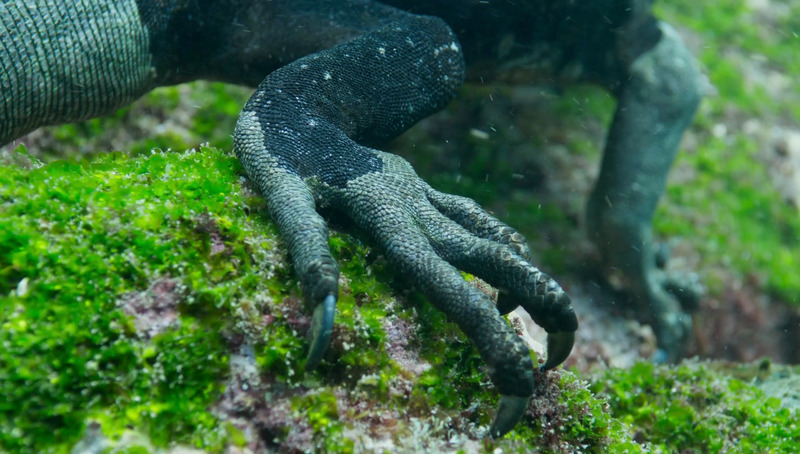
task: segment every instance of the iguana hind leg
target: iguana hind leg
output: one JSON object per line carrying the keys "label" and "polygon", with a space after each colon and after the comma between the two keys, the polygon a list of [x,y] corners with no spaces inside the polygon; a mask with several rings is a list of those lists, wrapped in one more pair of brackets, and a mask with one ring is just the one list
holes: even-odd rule
{"label": "iguana hind leg", "polygon": [[690,289],[673,285],[680,280],[670,277],[657,267],[656,250],[652,230],[652,220],[658,200],[664,191],[667,174],[675,158],[681,138],[693,117],[701,96],[699,72],[692,57],[675,31],[668,25],[660,23],[661,38],[654,47],[638,56],[631,64],[618,92],[618,107],[608,135],[600,176],[588,204],[587,224],[591,236],[600,251],[607,272],[615,273],[622,278],[624,290],[630,294],[637,311],[654,329],[663,356],[675,361],[683,352],[690,333],[691,319],[676,296],[686,292],[685,301],[691,300]]}

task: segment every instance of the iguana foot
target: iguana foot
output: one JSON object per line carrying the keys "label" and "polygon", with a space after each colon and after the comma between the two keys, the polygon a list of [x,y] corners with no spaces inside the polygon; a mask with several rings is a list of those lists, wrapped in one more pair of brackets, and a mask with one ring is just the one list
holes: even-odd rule
{"label": "iguana foot", "polygon": [[383,171],[364,175],[342,188],[321,188],[322,194],[368,232],[385,251],[388,261],[410,278],[437,307],[459,326],[476,347],[489,368],[489,375],[502,396],[490,434],[498,438],[512,428],[523,414],[534,388],[533,369],[529,350],[504,319],[498,309],[487,296],[464,280],[459,270],[474,274],[502,291],[505,310],[521,306],[548,332],[548,357],[544,369],[554,368],[567,357],[573,345],[577,320],[568,297],[555,281],[529,263],[524,257],[529,253],[524,238],[513,229],[494,218],[469,199],[438,192],[422,181],[404,159],[393,155],[373,150],[383,164]]}
{"label": "iguana foot", "polygon": [[[648,288],[640,298],[645,298],[649,301],[656,301],[652,306],[652,317],[650,321],[659,343],[659,347],[652,359],[657,362],[674,362],[680,359],[684,352],[688,341],[691,336],[692,322],[692,313],[697,309],[703,290],[696,273],[686,274],[668,271],[666,267],[669,257],[669,249],[663,244],[658,244],[654,250],[655,267],[651,268]],[[641,288],[641,285],[637,285],[633,288]]]}
{"label": "iguana foot", "polygon": [[[692,322],[692,316],[683,309],[678,299],[671,293],[666,290],[662,282],[650,284],[644,295],[630,295],[634,301],[632,306],[641,312],[644,321],[650,324],[656,336],[658,343],[658,349],[651,359],[657,362],[676,362],[684,355],[687,344],[691,336]],[[640,308],[643,303],[649,306],[645,309]]]}
{"label": "iguana foot", "polygon": [[[628,249],[628,254],[619,253],[613,255],[606,267],[606,274],[610,287],[617,291],[630,308],[635,311],[641,321],[650,325],[654,332],[658,343],[658,349],[651,359],[657,362],[674,362],[680,359],[684,354],[691,335],[692,323],[692,312],[696,309],[702,292],[702,287],[695,275],[686,275],[666,270],[667,256],[664,249],[643,247],[638,249]],[[625,249],[624,245],[619,249]]]}
{"label": "iguana foot", "polygon": [[[569,298],[555,282],[528,262],[527,241],[513,229],[494,218],[469,199],[440,193],[423,182],[403,158],[371,148],[368,144],[384,142],[448,102],[463,79],[463,55],[450,29],[438,19],[415,16],[383,26],[348,42],[299,59],[268,75],[243,110],[234,133],[234,148],[246,171],[263,193],[272,216],[285,239],[303,288],[307,309],[314,313],[307,369],[312,370],[322,358],[331,333],[339,272],[327,244],[327,226],[315,209],[325,207],[346,214],[384,250],[388,261],[411,281],[468,336],[488,366],[490,376],[502,397],[491,435],[500,437],[517,423],[534,389],[534,371],[529,350],[502,316],[490,298],[464,280],[459,269],[477,275],[504,292],[503,311],[521,305],[550,335],[546,368],[558,366],[570,352],[577,323]],[[414,81],[414,89],[407,88],[408,80]]]}

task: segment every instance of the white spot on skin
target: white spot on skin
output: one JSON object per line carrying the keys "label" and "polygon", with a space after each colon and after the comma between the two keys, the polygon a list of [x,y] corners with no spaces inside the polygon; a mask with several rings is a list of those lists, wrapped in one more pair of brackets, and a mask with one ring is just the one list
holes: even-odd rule
{"label": "white spot on skin", "polygon": [[381,47],[378,48],[378,53],[383,56],[386,52],[385,48]]}
{"label": "white spot on skin", "polygon": [[331,80],[332,78],[330,72],[326,71],[323,75],[324,80]]}
{"label": "white spot on skin", "polygon": [[316,126],[317,124],[316,120],[312,119],[309,119],[308,121],[308,125],[312,127]]}
{"label": "white spot on skin", "polygon": [[449,45],[445,45],[438,48],[434,49],[434,55],[437,56],[441,53],[448,50],[451,51],[456,52],[460,51],[458,46],[455,42],[451,42]]}

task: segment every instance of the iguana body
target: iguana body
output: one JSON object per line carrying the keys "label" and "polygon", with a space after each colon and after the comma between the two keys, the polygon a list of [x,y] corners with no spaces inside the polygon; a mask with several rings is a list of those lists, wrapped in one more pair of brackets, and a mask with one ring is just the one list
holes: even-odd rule
{"label": "iguana body", "polygon": [[[493,77],[512,70],[550,74],[554,79],[600,83],[610,89],[620,101],[608,140],[600,178],[589,204],[589,226],[607,266],[621,270],[665,351],[679,355],[690,323],[655,268],[650,222],[681,135],[692,117],[699,98],[696,67],[675,33],[649,15],[649,1],[598,1],[586,6],[570,1],[489,2],[357,1],[168,1],[3,1],[0,5],[0,144],[42,125],[83,119],[113,111],[153,88],[200,78],[259,86],[241,114],[234,136],[235,150],[247,172],[265,196],[272,216],[287,242],[315,324],[307,368],[313,368],[326,349],[338,288],[338,269],[328,249],[326,225],[315,209],[326,206],[345,212],[383,248],[390,262],[406,275],[471,338],[489,366],[489,374],[502,396],[491,434],[500,437],[517,423],[533,390],[533,367],[526,347],[499,315],[521,305],[549,332],[547,368],[555,367],[569,354],[578,324],[567,297],[556,283],[529,263],[527,243],[517,232],[492,217],[470,200],[437,192],[421,181],[403,159],[371,148],[387,142],[450,101],[465,77]],[[461,278],[458,268],[479,275],[502,290],[497,306]]]}

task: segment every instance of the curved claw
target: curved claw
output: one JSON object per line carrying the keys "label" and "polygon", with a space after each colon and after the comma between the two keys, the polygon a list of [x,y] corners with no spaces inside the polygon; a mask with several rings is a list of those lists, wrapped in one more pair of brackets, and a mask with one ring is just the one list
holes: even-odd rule
{"label": "curved claw", "polygon": [[501,315],[507,315],[518,307],[519,303],[510,295],[506,292],[500,291],[498,295],[496,306]]}
{"label": "curved claw", "polygon": [[571,331],[548,333],[547,338],[547,358],[545,363],[541,366],[540,370],[549,370],[554,368],[561,364],[569,355],[573,346],[575,338],[575,332]]}
{"label": "curved claw", "polygon": [[327,295],[323,302],[315,307],[312,319],[311,333],[312,337],[307,360],[305,367],[305,371],[312,371],[318,365],[327,349],[333,327],[335,311],[336,299],[336,295]]}
{"label": "curved claw", "polygon": [[530,398],[510,395],[501,395],[496,413],[495,418],[491,427],[489,435],[494,439],[499,439],[515,427],[527,408]]}

